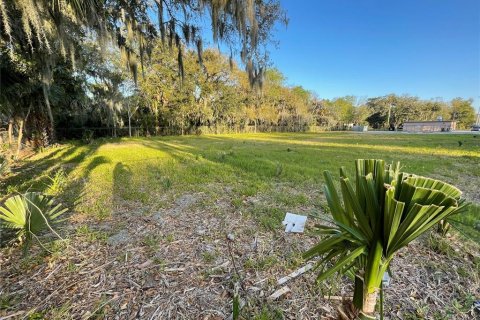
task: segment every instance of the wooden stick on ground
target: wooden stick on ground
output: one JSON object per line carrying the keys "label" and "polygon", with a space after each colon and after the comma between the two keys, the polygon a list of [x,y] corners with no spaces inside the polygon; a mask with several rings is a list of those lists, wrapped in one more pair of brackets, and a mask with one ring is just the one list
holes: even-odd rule
{"label": "wooden stick on ground", "polygon": [[286,276],[278,280],[277,283],[278,285],[282,285],[288,281],[299,276],[300,275],[308,271],[313,268],[313,264],[310,263],[300,268]]}

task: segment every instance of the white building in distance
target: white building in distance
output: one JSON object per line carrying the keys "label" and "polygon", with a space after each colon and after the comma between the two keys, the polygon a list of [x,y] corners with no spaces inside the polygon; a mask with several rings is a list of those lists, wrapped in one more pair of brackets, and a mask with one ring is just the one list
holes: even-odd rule
{"label": "white building in distance", "polygon": [[408,132],[448,132],[456,130],[456,121],[408,121],[403,123],[403,131]]}

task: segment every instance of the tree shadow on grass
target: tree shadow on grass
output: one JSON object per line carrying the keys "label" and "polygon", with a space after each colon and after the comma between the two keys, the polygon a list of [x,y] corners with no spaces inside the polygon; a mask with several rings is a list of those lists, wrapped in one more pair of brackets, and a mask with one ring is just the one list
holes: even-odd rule
{"label": "tree shadow on grass", "polygon": [[[270,177],[275,176],[277,170],[277,162],[267,158],[245,156],[249,162],[240,163],[232,160],[238,157],[238,154],[232,149],[232,145],[225,146],[217,145],[213,148],[206,149],[199,146],[186,145],[176,146],[169,141],[153,140],[155,141],[146,141],[142,144],[147,147],[167,153],[181,164],[175,172],[176,177],[185,176],[191,181],[201,183],[205,185],[211,182],[222,182],[223,178],[240,181],[245,175],[249,175],[253,180],[262,181],[266,181]],[[196,189],[196,186],[183,185],[184,189]],[[258,169],[259,170],[252,170],[252,166]]]}
{"label": "tree shadow on grass", "polygon": [[1,181],[0,190],[1,194],[6,195],[8,187],[15,187],[16,191],[21,192],[28,190],[41,192],[46,190],[48,179],[46,175],[62,167],[67,174],[75,169],[75,167],[83,161],[88,154],[92,154],[96,150],[97,146],[93,145],[89,145],[75,157],[71,158],[71,156],[75,154],[80,146],[74,144],[53,151],[44,157],[36,160],[30,160],[24,163],[16,169],[13,173]]}
{"label": "tree shadow on grass", "polygon": [[[278,181],[301,183],[308,181],[316,183],[323,181],[322,174],[323,170],[337,171],[339,166],[353,167],[353,161],[358,158],[382,158],[388,162],[399,160],[418,174],[429,174],[443,170],[448,171],[448,160],[458,161],[458,156],[441,155],[444,161],[439,161],[437,155],[431,154],[427,151],[423,153],[409,153],[389,150],[379,147],[372,149],[363,145],[352,145],[351,143],[327,145],[306,145],[293,141],[289,143],[279,140],[274,141],[262,139],[246,141],[233,137],[203,136],[190,140],[180,140],[180,145],[176,146],[172,139],[150,139],[142,141],[142,145],[168,153],[173,157],[181,161],[190,158],[202,157],[211,163],[213,170],[231,170],[238,172],[238,176],[246,175],[265,182]],[[471,159],[462,158],[470,165]],[[251,142],[261,142],[256,144]]]}
{"label": "tree shadow on grass", "polygon": [[[100,165],[114,162],[114,167],[104,169],[113,180],[105,184],[109,191],[104,191],[106,199],[113,199],[111,203],[106,200],[107,206],[111,206],[110,211],[115,211],[121,199],[131,202],[137,201],[148,202],[149,195],[157,191],[166,191],[176,184],[176,189],[190,191],[208,188],[209,183],[229,183],[240,194],[251,195],[273,183],[286,183],[296,187],[302,185],[309,186],[316,185],[320,188],[323,181],[322,174],[323,170],[337,171],[339,166],[345,166],[353,171],[353,159],[365,157],[383,158],[388,161],[399,159],[407,165],[408,154],[397,154],[379,150],[371,150],[362,146],[346,147],[340,144],[332,146],[292,144],[281,141],[264,141],[260,139],[258,144],[252,144],[252,140],[235,139],[231,137],[203,136],[186,138],[170,137],[138,139],[137,144],[160,152],[156,158],[154,153],[147,153],[150,157],[143,159],[139,153],[130,161],[123,156],[116,161],[102,155],[91,156],[102,143],[98,143],[72,158],[60,157],[66,164],[71,163],[80,170],[80,179],[87,180],[92,172]],[[416,173],[428,173],[429,168],[419,169],[429,157],[434,161],[431,154],[417,155],[410,163],[417,169]],[[67,192],[72,198],[81,194],[90,183],[78,184],[71,182]],[[171,165],[168,159],[174,159]],[[150,187],[154,190],[143,190]],[[132,153],[140,151],[132,149]]]}
{"label": "tree shadow on grass", "polygon": [[[81,198],[83,193],[81,185],[74,180],[68,178],[68,174],[80,166],[82,161],[90,154],[94,153],[98,146],[94,145],[87,146],[89,147],[71,159],[71,156],[77,151],[78,145],[72,145],[61,149],[53,151],[45,157],[37,160],[32,160],[25,163],[20,167],[18,172],[8,177],[3,182],[2,187],[8,186],[14,183],[19,185],[14,193],[6,195],[4,200],[13,195],[27,191],[36,192],[45,192],[49,187],[51,182],[50,177],[54,171],[60,168],[65,172],[65,180],[59,194],[52,194],[57,198],[55,202],[60,203],[65,207],[72,209],[77,201]],[[93,158],[84,170],[84,178],[97,166],[108,161],[103,157],[97,157]],[[0,243],[1,247],[11,240],[13,234],[9,234],[3,229]],[[3,194],[6,194],[6,188],[2,188]],[[61,217],[67,217],[68,213]],[[74,164],[68,166],[65,164]]]}
{"label": "tree shadow on grass", "polygon": [[69,171],[80,170],[81,174],[75,179],[69,179],[69,182],[66,187],[61,198],[72,208],[76,207],[77,204],[82,201],[86,194],[87,189],[88,179],[92,171],[99,166],[105,164],[110,163],[109,159],[103,156],[95,156],[89,160],[87,164],[83,165],[79,165]]}
{"label": "tree shadow on grass", "polygon": [[137,190],[135,190],[136,187],[132,179],[133,175],[132,171],[129,166],[121,162],[115,164],[113,171],[112,196],[112,211],[117,211],[121,205],[122,200],[135,200],[136,198]]}
{"label": "tree shadow on grass", "polygon": [[62,148],[55,150],[41,158],[25,162],[16,173],[9,176],[2,181],[1,190],[4,200],[13,194],[27,191],[46,192],[52,183],[51,177],[53,177],[58,170],[63,170],[64,174],[61,182],[61,188],[58,193],[52,194],[57,197],[56,203],[62,203],[64,207],[68,207],[70,212],[74,211],[85,195],[86,181],[93,170],[100,165],[111,161],[104,156],[95,156],[96,151],[104,143],[99,141],[94,141],[93,143],[86,145],[74,142]]}

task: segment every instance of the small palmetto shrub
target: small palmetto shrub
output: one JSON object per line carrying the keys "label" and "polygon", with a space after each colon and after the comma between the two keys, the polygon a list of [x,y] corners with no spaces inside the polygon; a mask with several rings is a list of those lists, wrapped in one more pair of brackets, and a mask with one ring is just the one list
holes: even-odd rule
{"label": "small palmetto shrub", "polygon": [[52,197],[36,192],[27,192],[24,194],[20,194],[9,197],[0,209],[0,228],[14,231],[17,239],[27,248],[33,236],[37,236],[41,232],[46,229],[53,231],[52,226],[56,223],[60,221],[59,217],[68,209],[62,208],[61,204],[55,205]]}
{"label": "small palmetto shrub", "polygon": [[67,183],[67,176],[64,170],[62,169],[58,169],[53,176],[48,176],[49,181],[50,181],[45,192],[48,195],[55,196],[61,193],[64,189]]}
{"label": "small palmetto shrub", "polygon": [[[319,232],[324,236],[320,242],[303,255],[308,259],[320,256],[318,281],[322,281],[337,272],[344,273],[355,279],[353,303],[358,310],[360,319],[373,319],[375,307],[383,276],[387,270],[396,252],[437,224],[452,215],[463,212],[465,204],[461,197],[461,191],[453,186],[441,181],[401,172],[399,164],[393,165],[386,165],[383,160],[356,160],[356,178],[354,182],[349,179],[344,168],[340,168],[340,183],[341,197],[337,192],[331,174],[325,171],[325,194],[333,218],[332,225],[319,226]],[[326,263],[332,265],[327,268]]]}
{"label": "small palmetto shrub", "polygon": [[447,235],[450,230],[451,225],[445,220],[441,220],[437,225],[437,232],[443,236],[447,236]]}

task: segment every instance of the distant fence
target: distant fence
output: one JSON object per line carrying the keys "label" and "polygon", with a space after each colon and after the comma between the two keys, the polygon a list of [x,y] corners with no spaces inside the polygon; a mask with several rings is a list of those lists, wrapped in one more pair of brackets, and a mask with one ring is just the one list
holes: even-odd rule
{"label": "distant fence", "polygon": [[130,131],[132,137],[149,136],[192,135],[211,134],[253,133],[286,132],[317,132],[341,130],[344,128],[333,128],[322,126],[285,125],[251,125],[243,126],[237,125],[233,126],[223,125],[218,126],[195,126],[186,128],[182,128],[177,126],[147,127],[119,127],[115,128],[111,127],[84,127],[78,128],[70,127],[56,128],[57,137],[62,139],[81,139],[87,137],[97,138],[102,137],[126,137],[130,136]]}

